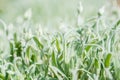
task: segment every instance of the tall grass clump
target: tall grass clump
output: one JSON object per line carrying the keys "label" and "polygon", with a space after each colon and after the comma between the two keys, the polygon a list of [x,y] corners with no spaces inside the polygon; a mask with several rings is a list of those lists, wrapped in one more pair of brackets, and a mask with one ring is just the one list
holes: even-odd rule
{"label": "tall grass clump", "polygon": [[[4,34],[4,36],[0,35],[2,39],[0,39],[0,43],[4,45],[0,45],[0,79],[3,80],[120,80],[120,61],[119,63],[120,41],[119,33],[120,20],[117,20],[117,19],[113,22],[109,21],[104,15],[102,11],[99,12],[97,16],[88,20],[84,21],[80,24],[79,24],[77,20],[75,26],[69,27],[66,31],[58,30],[60,31],[51,32],[48,30],[42,29],[41,30],[40,25],[36,25],[32,23],[31,17],[32,13],[30,8],[22,18],[14,23],[8,24],[1,20],[0,21],[1,26],[0,31],[1,29],[1,34]],[[78,12],[79,17],[82,11],[82,7]]]}

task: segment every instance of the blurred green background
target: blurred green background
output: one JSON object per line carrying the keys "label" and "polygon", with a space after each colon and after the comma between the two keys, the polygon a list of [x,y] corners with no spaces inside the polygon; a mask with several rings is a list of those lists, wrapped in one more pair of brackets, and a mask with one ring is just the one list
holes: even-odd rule
{"label": "blurred green background", "polygon": [[28,9],[31,8],[32,10],[32,20],[35,22],[40,22],[44,24],[48,24],[53,25],[60,19],[67,22],[72,23],[74,23],[75,18],[77,13],[77,9],[79,1],[81,1],[84,9],[82,14],[81,14],[84,18],[88,18],[88,17],[96,15],[97,11],[98,13],[99,8],[101,8],[103,4],[104,6],[105,0],[0,0],[0,18],[9,23],[10,22],[14,22],[18,16],[23,16],[24,12]]}

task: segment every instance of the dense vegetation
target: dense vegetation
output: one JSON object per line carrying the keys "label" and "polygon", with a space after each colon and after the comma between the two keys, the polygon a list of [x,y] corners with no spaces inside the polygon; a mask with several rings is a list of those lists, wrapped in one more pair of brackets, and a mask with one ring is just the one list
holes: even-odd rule
{"label": "dense vegetation", "polygon": [[[67,25],[63,23],[60,29],[58,30],[52,31],[44,29],[42,25],[38,24],[37,25],[32,22],[31,17],[31,10],[29,9],[22,18],[22,20],[20,19],[15,21],[17,22],[9,24],[7,24],[2,20],[0,20],[0,38],[0,79],[3,80],[120,80],[120,67],[119,63],[120,39],[119,34],[120,34],[119,30],[120,20],[115,19],[114,21],[109,18],[106,18],[102,11],[98,12],[97,16],[93,18],[93,17],[87,20],[82,23],[79,23],[79,21],[75,20],[76,24],[72,25]],[[81,9],[78,9],[78,19],[81,12]]]}

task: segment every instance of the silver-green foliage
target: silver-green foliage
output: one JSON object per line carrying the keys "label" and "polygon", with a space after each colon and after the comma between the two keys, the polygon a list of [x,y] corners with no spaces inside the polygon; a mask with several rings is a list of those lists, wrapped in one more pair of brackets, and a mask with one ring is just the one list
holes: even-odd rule
{"label": "silver-green foliage", "polygon": [[[7,29],[8,28],[3,29],[3,33],[7,36],[3,38],[5,38],[9,44],[7,44],[3,43],[7,46],[9,45],[9,51],[8,49],[6,53],[4,50],[0,50],[0,79],[3,80],[119,80],[120,78],[119,56],[119,48],[120,42],[119,33],[120,35],[119,28],[120,20],[116,21],[114,22],[116,23],[110,23],[109,21],[105,21],[104,16],[99,15],[95,18],[87,21],[82,25],[73,25],[76,27],[67,30],[66,32],[59,31],[54,33],[47,32],[43,30],[42,32],[39,32],[38,29],[33,29],[30,26],[36,26],[32,24],[31,24],[29,19],[24,21],[22,24],[17,23],[12,25],[16,26],[18,26],[17,30],[13,32]],[[7,26],[1,19],[1,22],[5,28]],[[31,31],[28,31],[28,29],[32,29]],[[12,33],[12,37],[9,35]]]}

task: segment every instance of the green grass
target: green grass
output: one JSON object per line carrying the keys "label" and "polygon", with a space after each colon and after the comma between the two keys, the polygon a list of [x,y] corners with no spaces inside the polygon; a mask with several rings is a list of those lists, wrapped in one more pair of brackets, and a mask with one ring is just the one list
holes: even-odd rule
{"label": "green grass", "polygon": [[[0,20],[0,79],[3,80],[120,80],[120,64],[119,60],[120,44],[119,30],[120,24],[120,20],[115,19],[113,22],[110,18],[106,18],[106,16],[100,12],[93,18],[86,20],[81,24],[80,25],[76,19],[74,19],[74,20],[76,24],[72,25],[63,23],[64,24],[60,24],[61,28],[56,30],[43,28],[43,25],[37,24],[37,25],[32,22],[33,21],[31,17],[31,11],[29,10],[24,14],[28,14],[26,16],[22,16],[22,21],[17,21],[16,19],[16,22],[10,24],[6,24],[3,20]],[[79,12],[77,15],[81,15]],[[116,15],[117,16],[118,15],[114,14],[112,16]]]}

